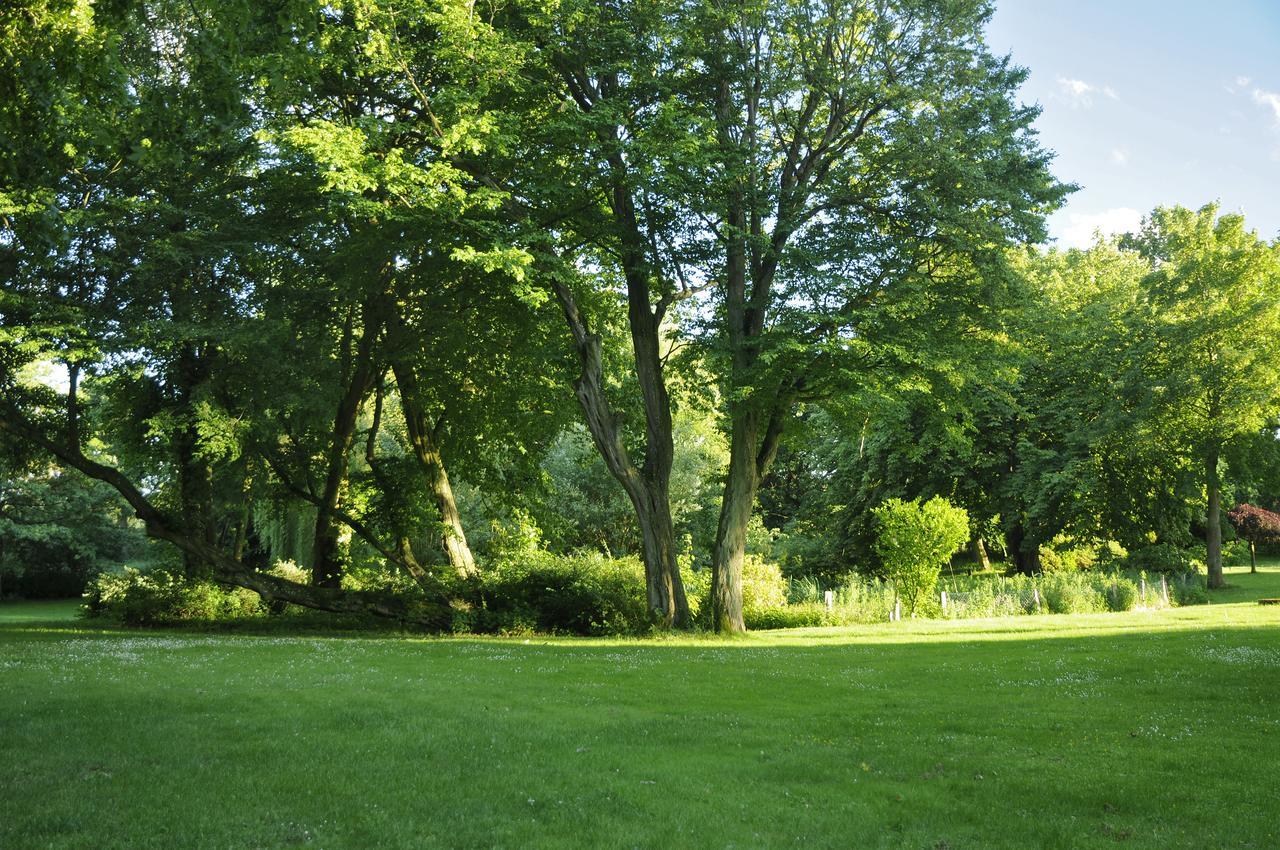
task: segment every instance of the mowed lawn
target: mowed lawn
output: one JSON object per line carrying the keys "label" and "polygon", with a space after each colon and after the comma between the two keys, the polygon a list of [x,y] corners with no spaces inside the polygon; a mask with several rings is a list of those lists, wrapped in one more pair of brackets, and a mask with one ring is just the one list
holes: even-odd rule
{"label": "mowed lawn", "polygon": [[979,848],[1002,847],[1280,847],[1280,608],[1256,605],[1259,595],[1280,596],[1280,567],[1256,576],[1235,568],[1212,605],[1164,612],[890,624],[853,629],[758,633],[741,640],[424,639],[389,635],[297,636],[111,630],[73,619],[71,605],[0,605],[0,848],[832,847]]}

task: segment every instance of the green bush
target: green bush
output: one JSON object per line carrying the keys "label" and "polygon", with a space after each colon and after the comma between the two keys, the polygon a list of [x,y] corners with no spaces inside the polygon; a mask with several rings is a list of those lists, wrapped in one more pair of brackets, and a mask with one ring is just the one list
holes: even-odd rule
{"label": "green bush", "polygon": [[1064,539],[1058,538],[1051,546],[1039,548],[1041,570],[1046,573],[1079,571],[1092,569],[1097,565],[1099,558],[1098,548],[1094,546],[1069,546]]}
{"label": "green bush", "polygon": [[1191,573],[1182,573],[1169,583],[1170,598],[1179,606],[1202,604],[1208,603],[1208,593],[1206,583],[1200,575]]}
{"label": "green bush", "polygon": [[1137,584],[1132,580],[1123,576],[1116,575],[1109,578],[1106,582],[1103,590],[1108,610],[1116,612],[1131,611],[1139,605],[1139,589]]}
{"label": "green bush", "polygon": [[1251,563],[1249,545],[1245,540],[1237,539],[1223,544],[1222,551],[1223,566],[1246,566]]}
{"label": "green bush", "polygon": [[914,615],[921,602],[932,596],[942,569],[968,538],[969,524],[967,512],[950,504],[946,499],[935,497],[925,502],[890,499],[875,509],[878,532],[876,547],[887,575],[901,595],[908,612]]}
{"label": "green bush", "polygon": [[454,603],[454,629],[486,632],[519,633],[535,632],[585,635],[638,634],[650,629],[643,565],[635,557],[611,559],[595,552],[560,557],[546,552],[528,552],[521,556],[496,562],[481,575],[475,600],[464,600],[470,607]]}
{"label": "green bush", "polygon": [[787,603],[788,585],[778,565],[764,560],[761,556],[749,554],[744,557],[742,573],[744,620],[751,621],[764,612],[785,607]]}
{"label": "green bush", "polygon": [[130,625],[158,625],[194,621],[204,622],[257,616],[264,612],[261,598],[256,592],[240,588],[226,588],[209,581],[193,581],[168,568],[145,572],[127,566],[121,573],[100,573],[85,590],[83,610],[86,616],[109,617]]}
{"label": "green bush", "polygon": [[1107,601],[1103,593],[1085,577],[1055,574],[1048,574],[1041,579],[1040,593],[1044,604],[1050,613],[1061,614],[1102,612],[1108,610]]}
{"label": "green bush", "polygon": [[1159,573],[1187,573],[1195,571],[1198,563],[1188,552],[1170,544],[1164,543],[1147,546],[1131,551],[1123,564],[1127,570],[1133,572],[1141,571]]}

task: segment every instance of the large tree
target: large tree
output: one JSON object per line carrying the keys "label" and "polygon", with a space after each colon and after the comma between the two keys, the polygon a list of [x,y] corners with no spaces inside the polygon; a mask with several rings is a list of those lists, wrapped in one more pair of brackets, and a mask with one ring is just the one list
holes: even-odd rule
{"label": "large tree", "polygon": [[[945,314],[973,307],[983,281],[999,280],[1004,247],[1016,240],[1042,238],[1042,216],[1067,191],[1047,172],[1048,155],[1037,146],[1030,126],[1037,110],[1018,106],[1015,93],[1026,72],[988,51],[982,32],[991,10],[987,3],[845,2],[828,3],[778,2],[712,8],[700,19],[716,148],[708,168],[712,189],[705,215],[713,224],[719,317],[713,333],[726,352],[724,379],[730,437],[730,460],[713,563],[713,618],[718,630],[742,630],[741,569],[746,533],[760,481],[768,471],[797,401],[856,384],[881,355],[867,330],[899,300]],[[929,346],[927,337],[913,336],[908,344]]]}
{"label": "large tree", "polygon": [[1138,350],[1148,391],[1146,415],[1159,422],[1166,439],[1198,459],[1203,478],[1209,587],[1222,587],[1221,489],[1223,452],[1233,443],[1255,434],[1275,417],[1280,401],[1280,248],[1247,229],[1242,215],[1220,213],[1216,203],[1194,210],[1181,207],[1157,208],[1145,220],[1140,231],[1127,240],[1148,261],[1150,270],[1143,280],[1146,331],[1143,348]]}

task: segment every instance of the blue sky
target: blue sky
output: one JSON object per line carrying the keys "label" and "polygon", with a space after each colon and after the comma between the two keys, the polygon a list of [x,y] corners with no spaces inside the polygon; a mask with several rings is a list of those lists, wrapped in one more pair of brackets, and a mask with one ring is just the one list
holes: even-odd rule
{"label": "blue sky", "polygon": [[1044,107],[1037,124],[1043,144],[1057,152],[1054,170],[1060,179],[1082,187],[1050,221],[1050,232],[1062,246],[1087,244],[1095,225],[1109,232],[1131,229],[1143,213],[1158,205],[1177,204],[1195,207],[1217,199],[1227,211],[1244,212],[1248,225],[1270,240],[1280,234],[1280,0],[1165,0],[996,0],[997,10],[988,31],[989,44],[997,52],[1011,52],[1015,61],[1032,72],[1022,91],[1022,100]]}

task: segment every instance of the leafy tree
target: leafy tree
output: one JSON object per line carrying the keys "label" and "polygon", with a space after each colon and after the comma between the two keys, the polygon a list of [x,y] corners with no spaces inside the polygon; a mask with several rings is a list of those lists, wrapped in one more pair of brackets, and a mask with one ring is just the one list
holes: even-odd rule
{"label": "leafy tree", "polygon": [[1194,211],[1182,207],[1158,208],[1147,217],[1140,231],[1127,241],[1149,264],[1150,271],[1143,279],[1143,308],[1149,330],[1139,351],[1147,393],[1145,413],[1166,438],[1200,461],[1204,489],[1209,587],[1222,587],[1221,518],[1222,459],[1228,445],[1251,436],[1274,417],[1280,402],[1280,248],[1246,229],[1242,215],[1220,213],[1214,203]]}
{"label": "leafy tree", "polygon": [[1252,505],[1241,503],[1226,514],[1237,535],[1248,542],[1250,550],[1251,573],[1256,573],[1256,545],[1280,541],[1280,514]]}
{"label": "leafy tree", "polygon": [[926,501],[891,499],[875,509],[878,531],[876,547],[886,574],[907,602],[909,612],[913,615],[920,600],[932,594],[942,569],[964,544],[969,534],[969,520],[966,512],[939,496]]}

